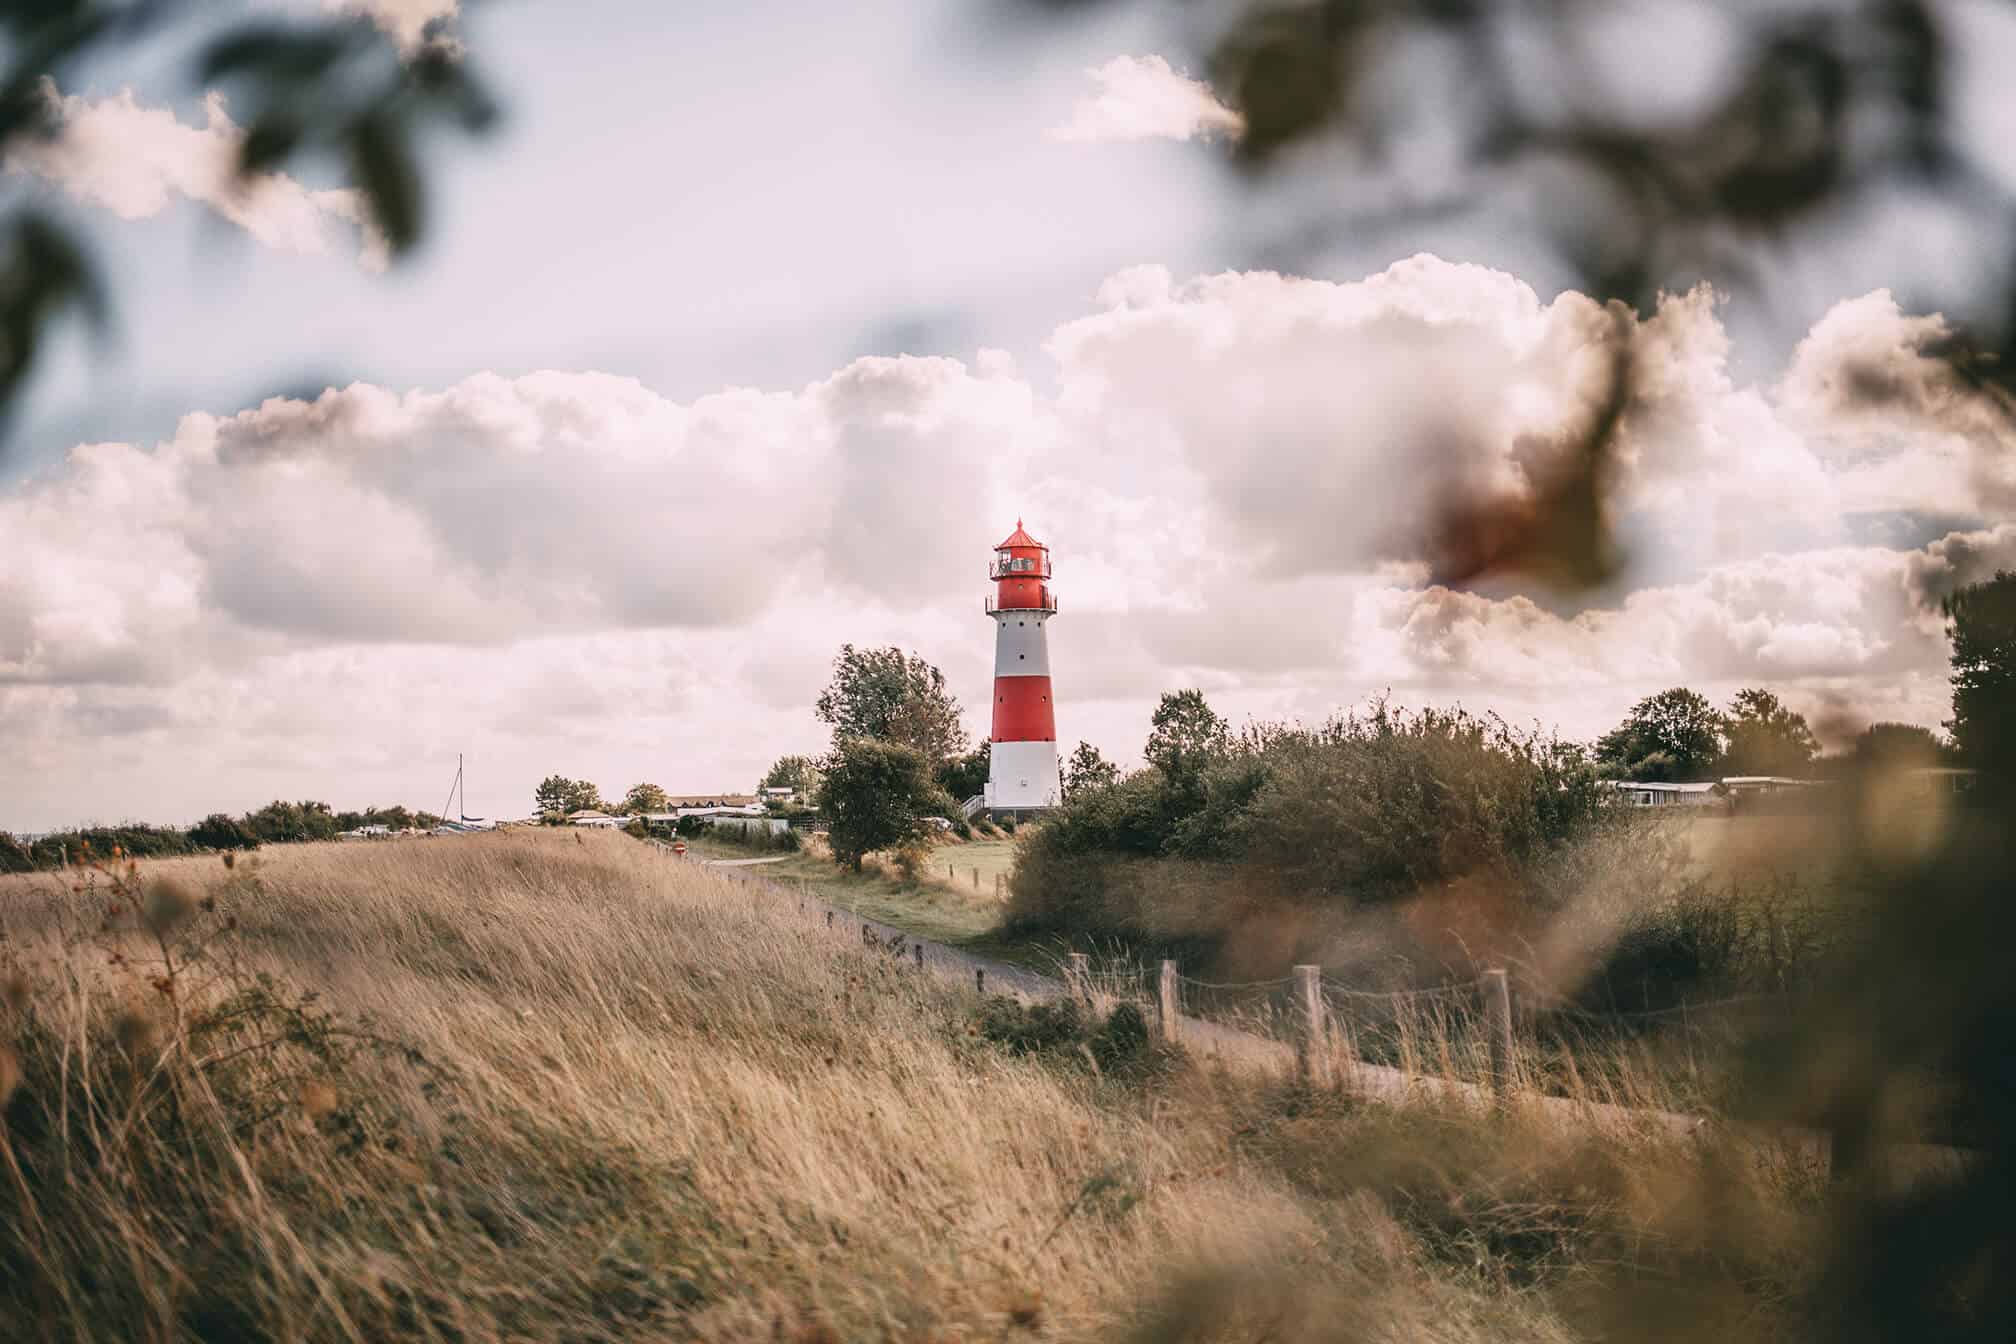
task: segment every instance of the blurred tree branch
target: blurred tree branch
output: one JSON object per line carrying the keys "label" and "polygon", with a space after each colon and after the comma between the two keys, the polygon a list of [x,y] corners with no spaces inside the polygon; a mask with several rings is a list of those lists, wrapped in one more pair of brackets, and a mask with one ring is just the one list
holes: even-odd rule
{"label": "blurred tree branch", "polygon": [[[1961,206],[1980,236],[2005,259],[1999,292],[1962,317],[1943,351],[1954,385],[2009,420],[2016,337],[2016,197],[1967,160],[1949,117],[1953,45],[1948,9],[1929,0],[1710,0],[1674,7],[1620,5],[1613,0],[1229,0],[1224,6],[1186,10],[1201,25],[1213,89],[1245,119],[1245,132],[1223,148],[1234,171],[1252,181],[1317,174],[1393,176],[1403,184],[1366,209],[1338,205],[1316,232],[1403,226],[1501,202],[1512,184],[1537,185],[1533,230],[1569,267],[1586,293],[1613,306],[1611,385],[1598,413],[1574,428],[1556,469],[1520,506],[1452,500],[1433,538],[1437,579],[1455,583],[1513,570],[1572,590],[1602,581],[1618,563],[1601,489],[1635,390],[1632,313],[1649,314],[1661,289],[1704,276],[1723,289],[1763,291],[1766,265],[1817,251],[1814,230],[1875,193],[1900,187],[1933,192]],[[1650,93],[1668,53],[1660,43],[1640,43],[1627,58],[1599,39],[1598,26],[1640,24],[1681,9],[1708,17],[1730,36],[1724,68],[1677,101]],[[1403,143],[1423,119],[1435,121],[1455,165],[1409,181]],[[1404,56],[1428,46],[1451,72],[1442,81],[1414,80]],[[1016,0],[1028,13],[1095,9],[1111,0]],[[1883,396],[1875,371],[1841,372],[1865,402]]]}
{"label": "blurred tree branch", "polygon": [[[336,17],[310,21],[246,20],[208,43],[193,72],[197,86],[228,86],[251,111],[235,168],[241,181],[251,181],[315,154],[335,160],[362,195],[373,226],[394,258],[409,253],[425,233],[425,195],[416,142],[423,127],[438,122],[475,134],[491,126],[497,111],[457,42],[431,39],[404,53],[365,17]],[[62,88],[79,68],[100,71],[146,37],[196,25],[212,11],[202,0],[13,0],[0,8],[0,157],[19,142],[61,133],[46,87]],[[0,206],[0,425],[17,404],[54,323],[76,313],[102,329],[112,304],[87,248],[52,215],[30,204]]]}

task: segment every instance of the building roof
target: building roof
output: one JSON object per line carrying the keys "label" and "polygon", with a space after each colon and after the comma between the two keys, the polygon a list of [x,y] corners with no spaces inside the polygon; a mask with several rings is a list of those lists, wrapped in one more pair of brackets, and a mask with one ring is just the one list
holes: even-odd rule
{"label": "building roof", "polygon": [[1048,550],[1047,546],[1029,535],[1024,529],[1022,520],[1018,517],[1014,531],[994,548],[998,551],[1015,547],[1027,547]]}
{"label": "building roof", "polygon": [[1686,783],[1630,781],[1606,781],[1614,788],[1621,790],[1644,790],[1690,794],[1714,792],[1722,786],[1716,782],[1690,782]]}
{"label": "building roof", "polygon": [[1720,781],[1724,786],[1740,788],[1746,787],[1785,786],[1801,787],[1816,784],[1821,781],[1790,777],[1766,776],[1726,776]]}

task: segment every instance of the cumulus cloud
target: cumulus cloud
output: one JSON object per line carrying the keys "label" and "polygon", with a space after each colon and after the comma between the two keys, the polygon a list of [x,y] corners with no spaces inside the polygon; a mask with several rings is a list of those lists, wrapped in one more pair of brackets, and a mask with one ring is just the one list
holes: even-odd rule
{"label": "cumulus cloud", "polygon": [[[939,662],[969,707],[986,703],[991,647],[979,606],[987,551],[1019,512],[1055,547],[1063,612],[1053,630],[1062,732],[1131,756],[1155,693],[1199,683],[1231,714],[1320,714],[1378,692],[1497,708],[1593,736],[1638,696],[1683,681],[1715,694],[1761,682],[1798,704],[1859,703],[1872,715],[1937,722],[1945,692],[1940,596],[2016,559],[2016,526],[1995,514],[2000,496],[1969,469],[1948,483],[1949,535],[1879,546],[1852,524],[1884,478],[1953,432],[1935,406],[1916,422],[1895,406],[1879,434],[1827,395],[1818,346],[1870,318],[1866,300],[1829,316],[1777,382],[1738,380],[1710,292],[1676,296],[1627,330],[1643,374],[1623,421],[1613,499],[1636,558],[1624,586],[1583,607],[1430,585],[1423,524],[1452,490],[1487,502],[1525,499],[1568,423],[1600,393],[1614,319],[1575,293],[1544,301],[1510,275],[1420,256],[1350,285],[1252,273],[1180,281],[1152,266],[1113,276],[1093,311],[1057,329],[1040,382],[1003,359],[864,358],[796,391],[732,390],[677,403],[630,379],[595,373],[479,374],[442,389],[398,392],[362,384],[223,416],[190,415],[160,444],[90,444],[0,496],[0,723],[24,764],[0,790],[0,810],[70,810],[110,773],[205,810],[297,788],[303,762],[387,798],[406,759],[481,745],[513,798],[547,772],[601,769],[716,789],[819,739],[808,709],[838,643],[900,642]],[[216,767],[188,780],[171,763],[200,758]]]}
{"label": "cumulus cloud", "polygon": [[1243,117],[1220,101],[1207,83],[1184,76],[1159,55],[1121,56],[1086,71],[1100,91],[1077,100],[1067,121],[1048,132],[1057,141],[1088,143],[1158,139],[1182,140],[1238,137],[1244,131]]}
{"label": "cumulus cloud", "polygon": [[52,113],[53,133],[48,138],[19,140],[7,151],[6,170],[43,178],[80,200],[132,221],[159,215],[181,198],[194,201],[275,249],[312,255],[329,253],[334,238],[358,249],[359,260],[367,269],[383,270],[389,254],[371,222],[361,193],[351,189],[315,189],[282,172],[241,179],[234,170],[244,132],[229,116],[222,93],[206,94],[202,126],[183,124],[171,109],[143,106],[130,89],[101,100],[64,94],[46,78],[41,89]]}

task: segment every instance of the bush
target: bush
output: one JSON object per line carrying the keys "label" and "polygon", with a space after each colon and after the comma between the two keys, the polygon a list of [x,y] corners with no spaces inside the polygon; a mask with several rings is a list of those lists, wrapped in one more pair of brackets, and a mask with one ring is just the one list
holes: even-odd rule
{"label": "bush", "polygon": [[[1172,938],[1208,949],[1235,926],[1257,920],[1296,925],[1303,909],[1343,910],[1393,904],[1461,879],[1486,882],[1531,904],[1547,898],[1539,873],[1558,850],[1594,830],[1606,800],[1579,748],[1459,711],[1398,712],[1383,704],[1313,729],[1278,725],[1253,727],[1225,746],[1178,786],[1152,765],[1109,785],[1077,789],[1025,842],[1011,882],[1010,922],[1023,931],[1116,937],[1168,947]],[[1216,888],[1171,898],[1166,890],[1140,891],[1140,886]],[[1189,860],[1187,868],[1141,867],[1156,860]]]}
{"label": "bush", "polygon": [[67,863],[75,864],[117,858],[147,858],[183,855],[198,852],[188,833],[174,828],[132,824],[118,827],[93,827],[44,835],[27,847],[32,867],[53,870]]}
{"label": "bush", "polygon": [[1173,1059],[1173,1052],[1157,1042],[1141,1009],[1132,1002],[1118,1003],[1102,1021],[1077,999],[1069,998],[1026,1004],[1004,995],[985,998],[975,1012],[975,1027],[982,1038],[1014,1055],[1038,1057],[1073,1068],[1089,1064],[1101,1074],[1137,1078],[1163,1072]]}
{"label": "bush", "polygon": [[1577,1005],[1590,1011],[1657,1012],[1748,993],[1775,994],[1804,987],[1823,952],[1821,912],[1804,885],[1796,879],[1777,878],[1712,887],[1698,883],[1627,914],[1621,930],[1574,997]]}
{"label": "bush", "polygon": [[215,813],[206,817],[188,832],[188,837],[193,844],[212,850],[249,850],[258,848],[259,839],[249,826],[227,814]]}
{"label": "bush", "polygon": [[35,865],[29,846],[15,838],[11,833],[0,831],[0,874],[32,872]]}

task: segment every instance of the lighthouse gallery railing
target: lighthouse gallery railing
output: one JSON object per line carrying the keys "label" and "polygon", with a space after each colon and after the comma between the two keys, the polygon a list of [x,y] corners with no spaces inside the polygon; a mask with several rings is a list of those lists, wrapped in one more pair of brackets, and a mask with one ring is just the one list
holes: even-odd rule
{"label": "lighthouse gallery railing", "polygon": [[1006,611],[1028,611],[1055,614],[1058,609],[1055,593],[1045,592],[1041,597],[1033,601],[999,604],[994,596],[986,597],[984,605],[985,613],[991,615]]}

